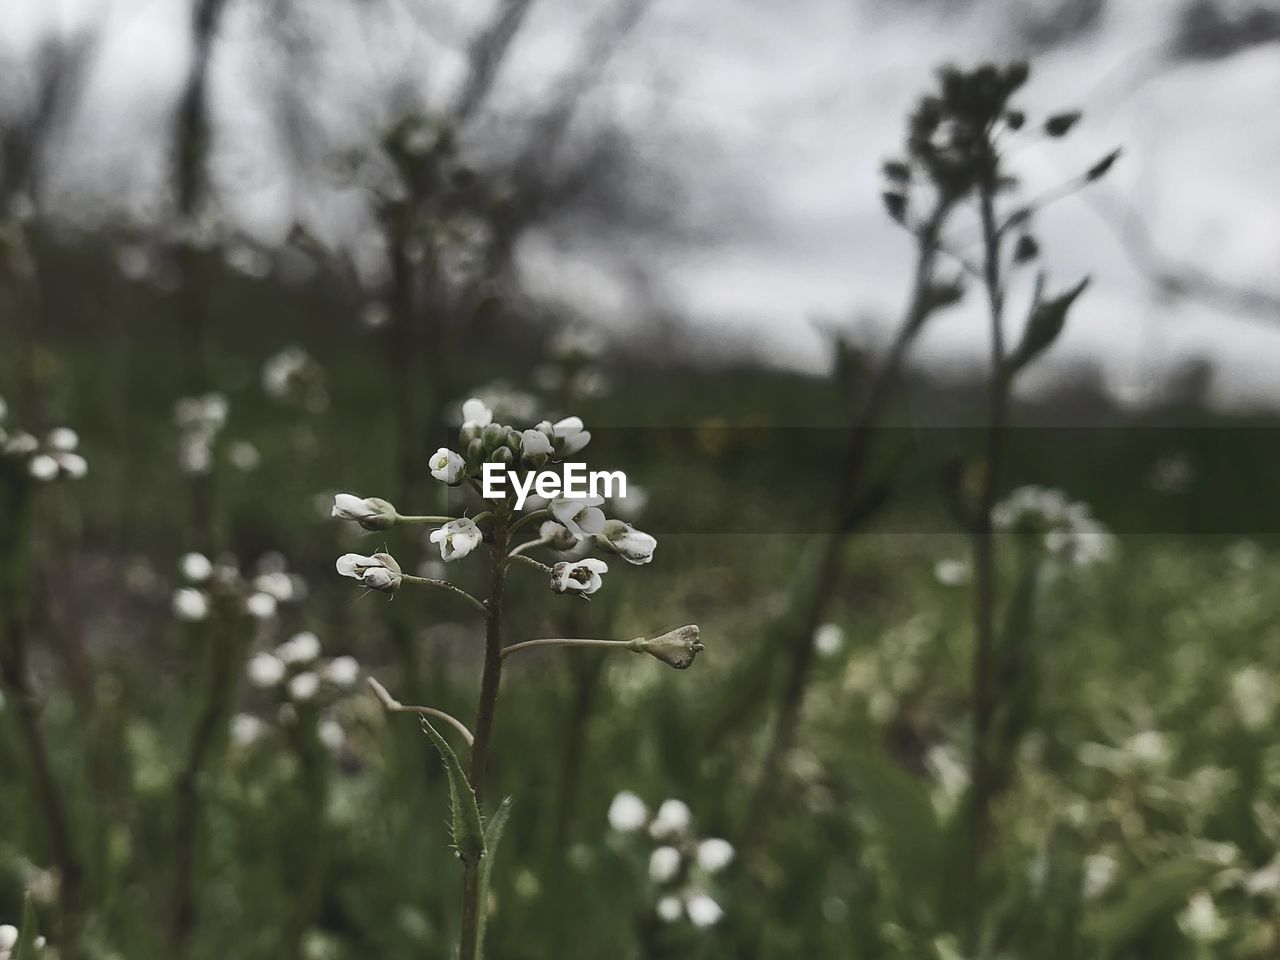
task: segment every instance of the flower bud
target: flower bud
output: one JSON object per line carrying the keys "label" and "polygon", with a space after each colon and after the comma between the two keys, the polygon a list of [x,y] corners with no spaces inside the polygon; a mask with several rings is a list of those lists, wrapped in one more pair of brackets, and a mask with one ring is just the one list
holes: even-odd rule
{"label": "flower bud", "polygon": [[498,424],[491,424],[485,427],[481,436],[486,450],[492,451],[505,444],[507,435],[506,428]]}
{"label": "flower bud", "polygon": [[396,524],[398,517],[397,511],[393,504],[380,498],[362,498],[346,493],[340,493],[335,495],[331,516],[357,522],[362,528],[372,531],[388,530]]}
{"label": "flower bud", "polygon": [[510,468],[515,462],[515,456],[509,446],[503,445],[495,449],[489,457],[489,461],[502,464]]}
{"label": "flower bud", "polygon": [[700,642],[700,631],[698,625],[686,625],[652,639],[640,638],[632,642],[635,649],[646,653],[677,669],[686,669],[692,664],[696,655],[704,649],[704,645]]}
{"label": "flower bud", "polygon": [[385,553],[377,553],[370,556],[347,554],[339,558],[336,564],[336,569],[341,575],[351,577],[361,582],[366,588],[394,594],[402,582],[402,570],[393,557]]}

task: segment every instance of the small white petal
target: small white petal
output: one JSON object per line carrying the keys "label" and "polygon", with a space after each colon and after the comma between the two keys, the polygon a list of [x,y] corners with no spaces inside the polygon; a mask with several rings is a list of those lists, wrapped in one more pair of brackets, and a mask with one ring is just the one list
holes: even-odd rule
{"label": "small white petal", "polygon": [[206,581],[211,577],[213,570],[213,564],[206,555],[198,552],[190,552],[180,557],[179,568],[183,577],[187,580],[194,583],[201,583]]}
{"label": "small white petal", "polygon": [[669,846],[661,846],[652,851],[649,864],[649,874],[651,881],[657,884],[664,884],[674,880],[680,870],[681,862],[681,854],[676,848]]}
{"label": "small white petal", "polygon": [[629,791],[622,791],[616,795],[610,805],[607,816],[610,826],[615,830],[621,832],[632,832],[644,826],[648,819],[649,814],[646,806],[639,796]]}
{"label": "small white petal", "polygon": [[700,867],[710,873],[715,873],[729,865],[735,857],[735,850],[729,842],[720,838],[710,838],[700,843],[697,850],[696,858]]}
{"label": "small white petal", "polygon": [[172,604],[173,612],[179,619],[190,622],[202,621],[207,618],[209,611],[209,602],[205,594],[199,590],[192,588],[181,588],[173,593]]}
{"label": "small white petal", "polygon": [[695,926],[704,928],[715,925],[723,918],[723,911],[719,904],[707,894],[697,894],[688,900],[686,908],[690,920]]}
{"label": "small white petal", "polygon": [[288,692],[292,699],[299,701],[307,701],[314,697],[319,688],[319,677],[313,672],[302,672],[291,678],[288,684]]}
{"label": "small white petal", "polygon": [[268,653],[261,653],[252,657],[247,664],[246,671],[251,684],[260,688],[266,688],[276,685],[284,678],[286,671],[285,662],[278,656]]}

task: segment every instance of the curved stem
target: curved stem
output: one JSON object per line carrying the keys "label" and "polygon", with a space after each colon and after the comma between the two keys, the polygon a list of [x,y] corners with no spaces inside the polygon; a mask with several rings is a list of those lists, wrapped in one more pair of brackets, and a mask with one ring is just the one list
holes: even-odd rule
{"label": "curved stem", "polygon": [[525,551],[549,544],[553,538],[550,537],[541,537],[523,543],[512,549],[508,555],[510,557],[516,557],[522,555]]}
{"label": "curved stem", "polygon": [[367,682],[387,712],[404,713],[412,713],[437,719],[450,725],[464,738],[470,748],[474,743],[474,738],[471,732],[460,720],[441,710],[431,707],[403,704],[390,695],[385,687],[373,677],[369,677]]}
{"label": "curved stem", "polygon": [[520,518],[513,523],[509,529],[510,534],[514,534],[524,527],[533,522],[550,518],[552,513],[547,509],[540,509],[531,512]]}
{"label": "curved stem", "polygon": [[559,638],[529,640],[506,647],[502,652],[503,659],[516,652],[538,647],[557,646],[574,646],[607,647],[618,649],[626,649],[636,653],[641,651],[638,640],[620,640]]}
{"label": "curved stem", "polygon": [[397,514],[396,519],[396,524],[426,524],[443,525],[450,522],[456,518],[446,516],[404,515]]}
{"label": "curved stem", "polygon": [[502,564],[504,567],[512,561],[517,561],[533,568],[549,576],[552,572],[552,568],[548,565],[534,559],[523,554],[513,552],[507,556],[506,561]]}
{"label": "curved stem", "polygon": [[487,616],[489,611],[485,603],[466,591],[446,581],[430,578],[419,577],[402,573],[402,580],[406,582],[430,586],[456,594],[466,600],[481,612]]}

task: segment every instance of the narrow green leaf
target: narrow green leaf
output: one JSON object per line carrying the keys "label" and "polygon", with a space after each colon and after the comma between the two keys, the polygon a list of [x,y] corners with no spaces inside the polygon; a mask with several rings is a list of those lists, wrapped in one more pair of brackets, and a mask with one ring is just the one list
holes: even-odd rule
{"label": "narrow green leaf", "polygon": [[29,892],[24,898],[18,941],[13,954],[13,960],[35,960],[36,950],[35,942],[38,936],[38,926],[35,912]]}
{"label": "narrow green leaf", "polygon": [[424,729],[435,745],[445,764],[449,787],[451,806],[453,841],[460,858],[466,865],[480,862],[485,853],[485,839],[478,806],[475,795],[456,755],[445,739],[424,717],[422,723]]}
{"label": "narrow green leaf", "polygon": [[495,855],[509,816],[513,798],[507,796],[486,823],[484,833],[486,850],[480,867],[478,925],[478,949],[482,956],[485,932],[492,865]]}
{"label": "narrow green leaf", "polygon": [[1087,276],[1078,284],[1055,297],[1038,301],[1032,309],[1018,347],[1007,359],[1007,372],[1010,376],[1024,367],[1052,345],[1064,329],[1068,313],[1073,303],[1087,287],[1089,280]]}

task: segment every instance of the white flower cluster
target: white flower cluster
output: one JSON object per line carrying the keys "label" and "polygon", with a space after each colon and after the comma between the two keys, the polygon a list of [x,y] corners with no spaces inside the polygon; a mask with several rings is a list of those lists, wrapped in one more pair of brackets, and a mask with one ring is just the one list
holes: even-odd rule
{"label": "white flower cluster", "polygon": [[24,461],[27,474],[39,482],[48,482],[60,479],[81,479],[88,473],[88,463],[77,451],[79,438],[75,431],[66,427],[59,427],[50,431],[42,442],[30,433],[6,426],[7,406],[0,397],[0,457]]}
{"label": "white flower cluster", "polygon": [[[298,706],[326,699],[331,705],[334,695],[351,690],[359,680],[361,669],[357,660],[348,654],[324,659],[319,639],[314,632],[304,631],[294,635],[271,650],[258,653],[251,657],[246,666],[247,679],[253,687],[274,692],[281,698],[281,721],[296,720]],[[260,739],[267,731],[266,723],[251,713],[239,713],[232,719],[231,736],[237,744],[248,745]],[[330,715],[318,718],[316,730],[319,741],[331,750],[339,750],[345,742],[345,732],[341,723]]]}
{"label": "white flower cluster", "polygon": [[325,372],[319,362],[300,346],[292,345],[281,350],[266,361],[262,371],[262,382],[265,392],[274,400],[317,414],[327,409],[329,401]]}
{"label": "white flower cluster", "polygon": [[734,847],[726,840],[719,838],[698,839],[692,828],[692,814],[686,803],[675,799],[665,800],[652,815],[641,797],[624,790],[615,796],[608,810],[608,821],[613,830],[623,834],[643,833],[656,844],[649,856],[648,874],[658,893],[654,911],[663,922],[674,923],[686,917],[697,928],[711,927],[723,918],[723,908],[706,890],[712,876],[719,873],[734,860]]}
{"label": "white flower cluster", "polygon": [[178,567],[185,584],[174,591],[171,602],[174,614],[180,621],[197,622],[208,619],[215,601],[223,599],[257,620],[270,620],[276,616],[279,604],[303,599],[307,590],[306,583],[299,575],[288,573],[284,557],[277,553],[266,554],[259,562],[256,574],[246,580],[233,558],[222,558],[216,563],[201,552],[189,552],[180,558]]}
{"label": "white flower cluster", "polygon": [[1006,499],[995,507],[992,518],[997,530],[1043,537],[1044,546],[1052,554],[1080,568],[1114,559],[1117,551],[1116,540],[1103,524],[1091,516],[1088,505],[1082,502],[1071,502],[1061,490],[1030,485],[1014,489]]}
{"label": "white flower cluster", "polygon": [[[430,474],[442,483],[459,488],[466,483],[479,490],[484,463],[502,463],[508,471],[537,470],[580,453],[592,438],[579,417],[568,417],[557,422],[543,421],[531,428],[521,429],[495,422],[493,411],[478,398],[471,398],[462,405],[461,453],[442,447],[429,459]],[[608,519],[602,510],[604,497],[590,496],[578,498],[527,498],[524,509],[545,511],[550,517],[540,524],[538,538],[525,546],[543,546],[564,553],[595,543],[634,565],[650,563],[658,541],[621,519]],[[337,571],[375,590],[392,593],[399,588],[404,575],[393,557],[383,552],[369,556],[351,553],[338,558]],[[588,595],[600,589],[609,565],[596,558],[580,557],[557,562],[549,571],[552,591]],[[341,493],[335,496],[331,515],[358,523],[367,530],[384,530],[404,520],[386,500]],[[475,518],[446,519],[429,535],[430,542],[437,545],[444,563],[462,559],[484,543],[486,533]]]}
{"label": "white flower cluster", "polygon": [[[0,924],[0,960],[9,960],[20,939],[20,931],[16,926],[9,924]],[[37,949],[43,949],[47,943],[43,936],[36,936],[32,942]],[[21,960],[26,960],[25,955]]]}
{"label": "white flower cluster", "polygon": [[180,432],[179,441],[179,463],[183,472],[192,475],[205,475],[212,471],[214,464],[214,449],[218,437],[225,426],[228,413],[228,403],[224,395],[212,391],[202,396],[181,398],[174,406],[174,421]]}

